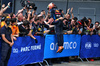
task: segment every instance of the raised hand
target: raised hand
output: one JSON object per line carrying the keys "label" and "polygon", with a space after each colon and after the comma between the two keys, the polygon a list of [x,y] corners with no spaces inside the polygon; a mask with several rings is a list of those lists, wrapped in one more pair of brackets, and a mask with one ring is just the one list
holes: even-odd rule
{"label": "raised hand", "polygon": [[67,15],[69,13],[70,7],[67,11]]}
{"label": "raised hand", "polygon": [[73,13],[73,7],[72,7],[70,12]]}
{"label": "raised hand", "polygon": [[2,7],[3,9],[5,6],[5,4],[3,4]]}
{"label": "raised hand", "polygon": [[8,6],[10,6],[11,2],[10,3],[9,1]]}

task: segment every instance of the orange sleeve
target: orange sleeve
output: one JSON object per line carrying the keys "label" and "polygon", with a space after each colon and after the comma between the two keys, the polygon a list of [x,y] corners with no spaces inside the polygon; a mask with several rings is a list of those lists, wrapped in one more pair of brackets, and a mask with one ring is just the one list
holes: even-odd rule
{"label": "orange sleeve", "polygon": [[12,35],[14,35],[13,27],[12,26],[10,27],[12,31]]}
{"label": "orange sleeve", "polygon": [[5,21],[1,22],[1,29],[5,24],[5,22],[3,22]]}

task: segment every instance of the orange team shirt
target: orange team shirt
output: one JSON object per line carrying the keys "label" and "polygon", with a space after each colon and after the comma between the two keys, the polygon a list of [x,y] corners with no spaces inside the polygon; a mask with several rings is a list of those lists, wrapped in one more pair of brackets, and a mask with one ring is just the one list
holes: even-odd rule
{"label": "orange team shirt", "polygon": [[1,24],[1,28],[5,25],[5,21],[2,21]]}
{"label": "orange team shirt", "polygon": [[15,26],[11,26],[12,31],[12,35],[14,35],[19,34],[19,30],[18,26],[14,25]]}

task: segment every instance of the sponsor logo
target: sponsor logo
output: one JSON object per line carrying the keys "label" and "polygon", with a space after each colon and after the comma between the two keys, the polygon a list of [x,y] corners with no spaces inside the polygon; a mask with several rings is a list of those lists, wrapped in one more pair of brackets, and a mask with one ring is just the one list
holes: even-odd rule
{"label": "sponsor logo", "polygon": [[[63,46],[65,50],[66,49],[76,49],[77,47],[77,43],[75,42],[64,42]],[[51,43],[50,46],[50,50],[57,50],[58,44],[59,43],[53,44],[55,43]]]}
{"label": "sponsor logo", "polygon": [[13,53],[18,53],[18,48],[13,48]]}
{"label": "sponsor logo", "polygon": [[87,49],[91,49],[92,45],[91,42],[87,42],[85,45],[86,50]]}
{"label": "sponsor logo", "polygon": [[77,43],[75,42],[64,42],[64,48],[67,49],[76,49],[77,45]]}
{"label": "sponsor logo", "polygon": [[95,48],[98,48],[99,46],[99,44],[97,43],[95,43],[93,44]]}

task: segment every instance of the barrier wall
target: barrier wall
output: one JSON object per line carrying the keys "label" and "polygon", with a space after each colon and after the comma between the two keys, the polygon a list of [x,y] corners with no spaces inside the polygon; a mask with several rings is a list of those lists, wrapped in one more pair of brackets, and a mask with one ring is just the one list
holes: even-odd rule
{"label": "barrier wall", "polygon": [[58,49],[58,47],[57,43],[58,45],[57,40],[57,36],[55,35],[46,35],[45,40],[45,44],[44,55],[44,59],[51,58],[65,57],[70,56],[79,56],[79,52],[80,46],[81,35],[63,35],[64,39],[64,45],[63,43],[64,49],[62,52],[63,53],[56,53]]}
{"label": "barrier wall", "polygon": [[43,58],[44,54],[43,56],[44,50],[44,37],[36,36],[36,37],[38,41],[38,43],[35,43],[34,39],[31,38],[27,36],[28,37],[21,37],[17,38],[17,41],[15,41],[14,46],[13,44],[11,56],[9,61],[8,66],[14,66],[28,64],[32,63],[43,62]]}
{"label": "barrier wall", "polygon": [[100,57],[100,36],[96,35],[91,35],[93,36],[87,35],[83,35],[81,40],[81,44],[80,55],[81,58],[87,58]]}
{"label": "barrier wall", "polygon": [[[55,58],[65,57],[70,56],[80,56],[82,58],[87,58],[100,57],[100,36],[96,35],[91,35],[93,36],[87,35],[83,35],[81,38],[81,35],[77,35],[73,34],[74,35],[63,35],[64,37],[64,42],[63,47],[64,45],[64,51],[63,49],[62,53],[56,53],[56,52],[58,49],[57,40],[57,36],[55,35],[46,35],[45,38],[40,36],[34,36],[37,38],[38,42],[37,45],[34,40],[34,39],[31,38],[27,36],[25,37],[18,37],[16,42],[15,40],[13,47],[12,46],[12,51],[11,56],[9,61],[8,66],[13,66],[22,65],[34,63],[41,62],[43,62],[44,59]],[[0,40],[0,50],[1,48],[1,38]],[[0,56],[1,58],[1,54]]]}

